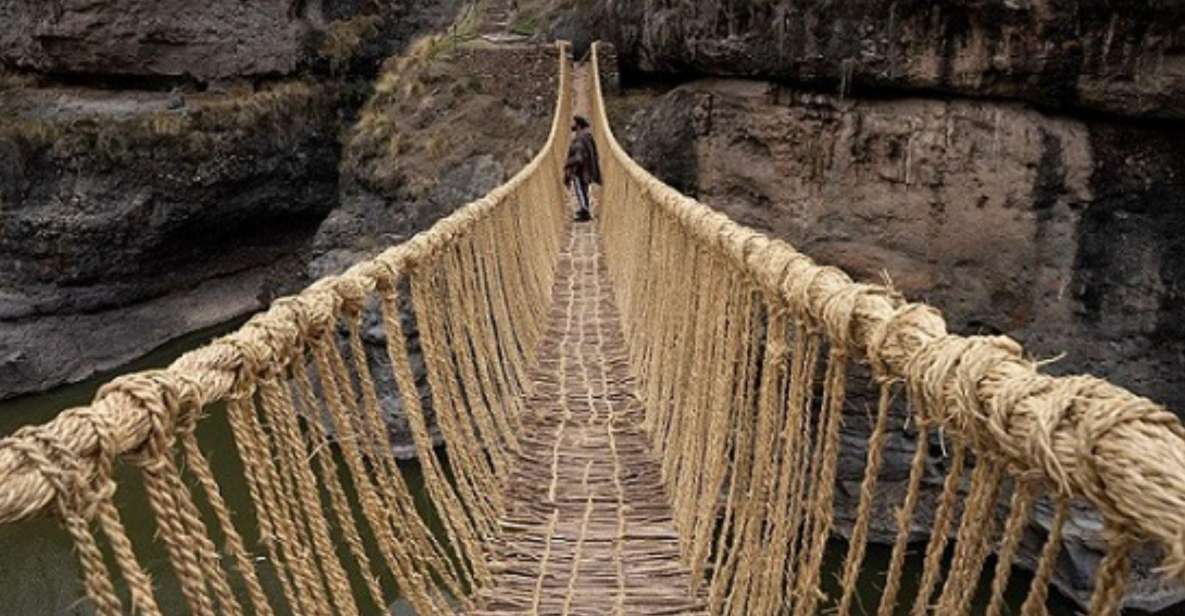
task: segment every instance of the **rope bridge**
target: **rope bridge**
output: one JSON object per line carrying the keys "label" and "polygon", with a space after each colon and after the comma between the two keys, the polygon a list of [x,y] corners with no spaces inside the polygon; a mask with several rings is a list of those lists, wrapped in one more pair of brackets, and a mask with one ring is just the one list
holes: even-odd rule
{"label": "rope bridge", "polygon": [[[894,509],[898,531],[876,606],[877,614],[1001,613],[1022,533],[1038,499],[1050,500],[1056,512],[1020,612],[1042,614],[1071,504],[1092,507],[1102,516],[1106,549],[1093,585],[1092,615],[1119,611],[1137,545],[1152,544],[1166,576],[1185,580],[1185,427],[1165,408],[1094,377],[1046,377],[1010,338],[952,336],[936,309],[908,302],[886,286],[860,284],[673,191],[633,163],[613,138],[603,106],[594,51],[588,88],[577,88],[561,45],[559,91],[550,136],[537,158],[507,183],[412,239],[275,304],[237,330],[159,370],[128,375],[104,385],[92,403],[0,440],[0,524],[15,524],[42,513],[57,516],[75,545],[87,596],[98,614],[160,614],[159,588],[135,553],[115,501],[117,465],[138,467],[175,582],[192,614],[386,614],[398,594],[419,613],[742,614],[853,612],[874,509]],[[839,590],[823,595],[824,560],[835,525],[837,471],[842,411],[865,372],[877,391],[856,513],[841,562]],[[570,226],[561,176],[572,109],[587,104],[601,150],[604,184],[596,225]],[[412,433],[430,504],[419,503],[391,452],[373,369],[389,365]],[[194,429],[208,413],[226,415],[243,468],[251,502],[227,502]],[[908,398],[909,430],[917,444],[902,501],[878,503],[878,487],[895,396]],[[933,517],[921,519],[922,477],[935,462],[928,445],[938,434],[949,451]],[[921,574],[905,585],[903,562],[915,529],[929,528]],[[242,527],[247,516],[259,527],[260,541],[249,543]],[[414,347],[422,354],[426,384],[417,381]],[[366,342],[381,330],[383,362]],[[429,428],[433,416],[446,446],[438,449]]]}

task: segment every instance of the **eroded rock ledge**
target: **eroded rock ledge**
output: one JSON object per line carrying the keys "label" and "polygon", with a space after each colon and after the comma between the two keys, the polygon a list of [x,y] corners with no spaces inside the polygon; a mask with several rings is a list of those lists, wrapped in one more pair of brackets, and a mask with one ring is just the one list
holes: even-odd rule
{"label": "eroded rock ledge", "polygon": [[603,4],[609,38],[616,43],[628,67],[641,72],[751,77],[820,85],[834,91],[940,92],[973,97],[1012,98],[1059,109],[1081,109],[1146,118],[1185,118],[1185,2],[1136,0],[1115,3],[1092,0],[870,0],[858,2],[828,2],[816,0],[781,0],[767,3],[714,0],[674,4],[657,0]]}
{"label": "eroded rock ledge", "polygon": [[257,310],[276,294],[296,290],[304,281],[306,251],[321,221],[339,205],[338,178],[342,133],[367,97],[379,64],[420,32],[433,30],[452,19],[458,2],[325,0],[174,2],[53,2],[0,0],[0,275],[0,398],[42,390],[123,364],[172,338]]}

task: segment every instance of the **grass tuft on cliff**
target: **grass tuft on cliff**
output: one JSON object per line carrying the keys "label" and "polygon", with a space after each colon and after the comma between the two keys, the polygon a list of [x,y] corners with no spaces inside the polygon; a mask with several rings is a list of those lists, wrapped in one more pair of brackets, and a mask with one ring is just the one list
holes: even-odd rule
{"label": "grass tuft on cliff", "polygon": [[123,162],[141,148],[167,144],[175,147],[172,151],[193,159],[209,157],[214,141],[227,138],[240,139],[263,134],[273,141],[295,139],[306,133],[309,126],[325,124],[334,107],[325,88],[309,83],[296,81],[279,83],[257,92],[231,95],[197,95],[187,100],[185,107],[179,110],[149,112],[120,118],[84,114],[52,118],[26,117],[19,116],[0,127],[0,144],[11,144],[27,155],[33,155],[40,150],[51,150],[59,155],[94,156],[111,163]]}
{"label": "grass tuft on cliff", "polygon": [[318,50],[319,55],[329,61],[331,73],[338,74],[345,70],[360,52],[367,41],[376,36],[386,21],[381,15],[359,15],[352,18],[333,22],[326,30]]}
{"label": "grass tuft on cliff", "polygon": [[0,64],[0,92],[31,87],[37,83],[37,79],[30,75],[10,70]]}
{"label": "grass tuft on cliff", "polygon": [[343,176],[388,199],[416,202],[429,196],[438,186],[441,170],[453,169],[478,157],[492,157],[508,174],[530,160],[534,149],[545,140],[554,99],[555,47],[497,46],[478,39],[481,14],[476,5],[470,5],[443,34],[423,38],[410,45],[404,53],[385,62],[371,98],[366,102],[354,127],[346,135],[342,159]]}

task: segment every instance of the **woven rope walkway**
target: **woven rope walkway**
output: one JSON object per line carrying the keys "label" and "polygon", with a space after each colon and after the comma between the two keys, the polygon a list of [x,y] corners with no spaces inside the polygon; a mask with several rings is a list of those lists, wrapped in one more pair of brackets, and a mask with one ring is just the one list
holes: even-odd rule
{"label": "woven rope walkway", "polygon": [[519,456],[506,493],[507,510],[499,522],[503,533],[493,547],[494,584],[480,600],[482,614],[527,613],[554,614],[665,614],[703,611],[704,601],[690,595],[690,572],[680,564],[679,541],[664,493],[659,466],[639,425],[644,416],[636,397],[618,317],[602,259],[600,242],[593,225],[575,225],[560,259],[545,345],[541,348]]}

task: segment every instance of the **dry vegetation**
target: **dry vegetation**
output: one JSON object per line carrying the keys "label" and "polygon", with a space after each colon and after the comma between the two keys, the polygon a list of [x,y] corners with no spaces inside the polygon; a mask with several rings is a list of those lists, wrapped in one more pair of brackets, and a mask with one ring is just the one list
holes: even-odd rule
{"label": "dry vegetation", "polygon": [[511,32],[525,36],[533,36],[545,33],[556,16],[568,12],[588,10],[598,0],[519,0],[517,13],[510,27]]}
{"label": "dry vegetation", "polygon": [[384,24],[384,18],[379,15],[359,15],[350,19],[333,22],[327,29],[318,50],[320,55],[329,60],[331,71],[336,74],[346,69],[360,51],[367,40],[376,36]]}
{"label": "dry vegetation", "polygon": [[12,71],[3,66],[0,66],[0,92],[31,87],[36,84],[37,79],[27,74]]}
{"label": "dry vegetation", "polygon": [[264,90],[240,96],[194,97],[184,110],[147,113],[123,119],[114,119],[104,116],[83,116],[50,119],[20,118],[0,126],[0,142],[13,144],[28,153],[46,149],[59,156],[79,156],[94,155],[112,162],[123,161],[137,149],[166,143],[176,146],[173,155],[195,158],[209,156],[213,142],[221,137],[241,138],[264,133],[274,142],[297,138],[309,124],[324,121],[333,107],[324,88],[304,82],[287,82],[272,86]]}
{"label": "dry vegetation", "polygon": [[[403,55],[389,59],[358,121],[349,134],[343,158],[344,170],[386,194],[398,190],[407,198],[421,199],[435,184],[439,170],[478,154],[490,153],[504,159],[509,169],[528,161],[532,153],[518,143],[538,138],[538,123],[524,113],[522,104],[509,95],[513,84],[497,84],[483,66],[500,61],[497,51],[478,49],[465,44],[477,38],[480,4],[468,5],[444,34],[422,38],[411,45]],[[508,93],[493,92],[501,85]],[[518,149],[505,155],[504,148]]]}
{"label": "dry vegetation", "polygon": [[[372,97],[363,108],[359,120],[350,133],[343,163],[349,169],[354,170],[367,163],[369,179],[383,188],[393,189],[401,185],[408,175],[395,160],[415,154],[434,156],[440,150],[443,137],[416,128],[428,128],[427,115],[431,113],[429,89],[443,81],[440,76],[447,71],[455,45],[450,36],[431,36],[415,42],[403,56],[391,59],[385,65]],[[464,94],[456,91],[456,84],[463,84],[464,80],[456,80],[449,93]],[[412,186],[410,192],[419,193],[419,188]]]}

